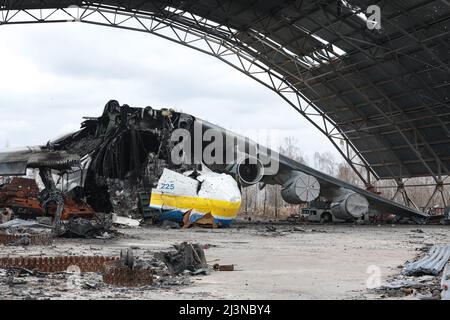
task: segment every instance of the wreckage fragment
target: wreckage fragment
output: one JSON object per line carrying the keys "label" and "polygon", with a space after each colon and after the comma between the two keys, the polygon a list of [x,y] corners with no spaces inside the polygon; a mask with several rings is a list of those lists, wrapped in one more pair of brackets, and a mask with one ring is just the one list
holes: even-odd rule
{"label": "wreckage fragment", "polygon": [[26,148],[22,150],[0,153],[0,175],[6,176],[11,175],[25,175],[28,168],[38,169],[40,177],[45,188],[39,195],[38,199],[41,206],[47,215],[53,209],[52,213],[54,217],[53,226],[54,235],[59,233],[59,224],[64,208],[64,194],[57,188],[52,175],[52,170],[56,170],[61,172],[70,170],[74,167],[80,167],[81,163],[80,155],[69,153],[65,151],[59,151],[51,150],[46,147],[34,147],[32,148]]}
{"label": "wreckage fragment", "polygon": [[219,271],[233,271],[235,270],[234,265],[223,265],[215,264],[213,267],[214,270]]}
{"label": "wreckage fragment", "polygon": [[217,228],[218,226],[213,215],[210,213],[208,213],[199,218],[193,218],[191,217],[192,211],[193,210],[189,210],[188,212],[184,214],[183,219],[183,228],[189,228],[193,226],[196,226],[210,228]]}
{"label": "wreckage fragment", "polygon": [[105,263],[103,275],[103,281],[107,284],[118,287],[138,287],[150,285],[153,283],[153,274],[152,270],[144,265],[136,263],[132,250],[128,249],[129,250],[122,250],[120,259],[118,260]]}
{"label": "wreckage fragment", "polygon": [[77,237],[88,238],[103,237],[105,233],[109,233],[112,223],[110,220],[104,219],[103,220],[95,219],[71,218],[71,219],[62,222],[62,228],[61,236],[68,237]]}
{"label": "wreckage fragment", "polygon": [[114,261],[105,264],[105,270],[103,274],[103,281],[107,284],[117,287],[139,287],[144,286],[151,285],[153,281],[152,273],[151,270],[139,269],[130,269],[129,267],[121,265],[120,261]]}
{"label": "wreckage fragment", "polygon": [[21,150],[10,151],[6,152],[0,152],[0,175],[5,176],[22,175],[26,175],[27,168],[49,168],[57,170],[69,169],[72,167],[79,165],[80,159],[78,155],[66,152],[67,151],[58,151],[50,150],[45,147],[28,147]]}
{"label": "wreckage fragment", "polygon": [[58,191],[53,191],[47,189],[40,193],[36,181],[32,179],[15,177],[9,182],[0,186],[0,207],[6,208],[10,214],[24,218],[35,218],[40,216],[44,216],[48,213],[50,217],[55,214],[57,207],[54,203],[59,203],[64,202],[64,206],[61,213],[61,220],[66,220],[72,217],[92,218],[94,215],[94,210],[86,203],[82,200],[68,195],[70,194],[62,194]]}
{"label": "wreckage fragment", "polygon": [[126,217],[119,216],[115,214],[112,214],[112,223],[124,226],[133,227],[139,227],[139,226],[141,222],[140,220],[133,219]]}
{"label": "wreckage fragment", "polygon": [[187,271],[194,274],[203,273],[208,273],[208,267],[205,256],[204,251],[201,245],[197,244],[192,244],[185,242],[178,245],[173,245],[176,251],[166,252],[162,252],[155,254],[155,257],[165,263],[171,273],[172,274],[177,275]]}

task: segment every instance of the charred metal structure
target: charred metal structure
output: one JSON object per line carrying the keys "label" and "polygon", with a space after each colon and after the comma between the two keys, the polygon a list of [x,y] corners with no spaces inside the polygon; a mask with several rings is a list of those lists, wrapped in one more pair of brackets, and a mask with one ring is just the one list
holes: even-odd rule
{"label": "charred metal structure", "polygon": [[[116,100],[111,100],[106,104],[103,114],[97,118],[88,118],[81,124],[81,130],[74,133],[49,142],[48,147],[57,151],[71,150],[81,158],[81,170],[68,175],[66,189],[70,190],[74,186],[81,187],[80,191],[94,210],[102,212],[110,212],[114,210],[111,200],[111,193],[129,188],[135,194],[138,190],[149,192],[154,183],[162,172],[162,167],[170,164],[170,153],[171,149],[170,136],[174,127],[174,123],[178,123],[179,114],[166,109],[160,110],[155,110],[150,107],[144,108],[133,108],[126,105],[120,105]],[[127,182],[127,186],[120,185]]]}
{"label": "charred metal structure", "polygon": [[[330,140],[369,189],[379,179],[395,179],[398,190],[406,195],[404,179],[425,176],[433,177],[435,189],[433,196],[441,194],[444,205],[448,205],[443,193],[443,188],[450,173],[450,61],[450,3],[444,0],[309,0],[289,1],[267,0],[169,0],[127,1],[107,0],[91,1],[69,0],[0,0],[0,24],[63,22],[81,22],[150,33],[216,57],[276,92]],[[381,29],[369,28],[367,7],[377,5],[381,11]]]}

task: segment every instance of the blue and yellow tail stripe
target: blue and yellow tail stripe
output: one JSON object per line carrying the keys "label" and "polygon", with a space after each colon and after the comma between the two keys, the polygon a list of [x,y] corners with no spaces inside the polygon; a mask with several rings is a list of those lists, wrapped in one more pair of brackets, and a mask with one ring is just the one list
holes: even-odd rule
{"label": "blue and yellow tail stripe", "polygon": [[196,215],[201,216],[210,212],[217,221],[223,220],[229,223],[232,220],[236,218],[239,212],[241,204],[241,201],[232,202],[228,201],[205,198],[165,194],[151,193],[150,206],[152,208],[164,210],[178,210],[185,212],[191,210]]}

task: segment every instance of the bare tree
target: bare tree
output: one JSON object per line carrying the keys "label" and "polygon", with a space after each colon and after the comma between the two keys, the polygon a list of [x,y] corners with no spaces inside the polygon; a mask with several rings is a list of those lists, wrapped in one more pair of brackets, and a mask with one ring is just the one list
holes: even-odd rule
{"label": "bare tree", "polygon": [[314,155],[314,167],[318,170],[327,174],[330,175],[334,176],[335,175],[337,170],[337,165],[334,156],[331,152],[327,152],[323,153],[316,152]]}

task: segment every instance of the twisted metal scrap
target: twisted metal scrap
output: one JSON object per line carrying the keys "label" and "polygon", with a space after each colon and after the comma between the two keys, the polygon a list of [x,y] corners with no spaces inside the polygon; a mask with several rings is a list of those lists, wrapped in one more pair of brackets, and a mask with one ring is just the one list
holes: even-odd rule
{"label": "twisted metal scrap", "polygon": [[53,238],[51,234],[43,233],[45,234],[0,234],[0,244],[7,244],[24,239],[28,239],[28,244],[33,245],[51,245],[52,243]]}
{"label": "twisted metal scrap", "polygon": [[22,268],[30,270],[36,270],[42,272],[66,272],[70,266],[77,266],[81,272],[95,272],[99,273],[104,271],[104,267],[105,263],[120,259],[117,257],[95,256],[58,256],[56,257],[6,257],[0,258],[0,268]]}
{"label": "twisted metal scrap", "polygon": [[147,269],[133,269],[128,266],[124,265],[121,261],[113,261],[105,263],[103,277],[103,281],[107,284],[118,287],[139,287],[149,285],[151,285],[153,281],[152,271]]}

